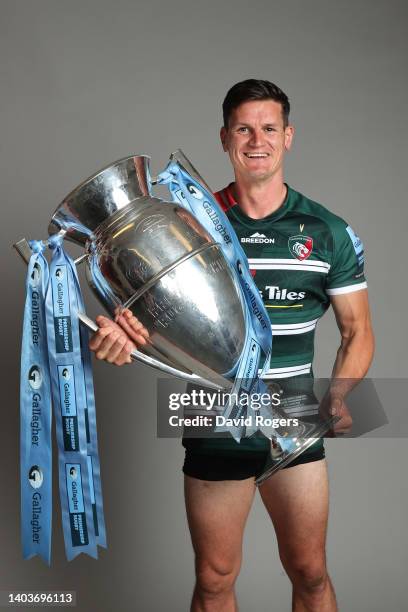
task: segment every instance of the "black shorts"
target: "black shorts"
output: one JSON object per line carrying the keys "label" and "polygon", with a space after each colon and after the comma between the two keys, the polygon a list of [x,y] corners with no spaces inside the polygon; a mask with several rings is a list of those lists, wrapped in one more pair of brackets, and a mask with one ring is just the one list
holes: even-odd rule
{"label": "black shorts", "polygon": [[[185,455],[185,459],[183,467],[183,472],[188,476],[203,480],[215,481],[230,480],[243,480],[252,477],[257,478],[264,472],[269,456],[269,451],[261,452],[245,452],[240,455],[224,453],[200,453],[187,449]],[[315,449],[313,446],[305,451],[290,463],[282,469],[287,469],[300,464],[317,461],[325,458],[325,452],[323,444],[317,444]]]}

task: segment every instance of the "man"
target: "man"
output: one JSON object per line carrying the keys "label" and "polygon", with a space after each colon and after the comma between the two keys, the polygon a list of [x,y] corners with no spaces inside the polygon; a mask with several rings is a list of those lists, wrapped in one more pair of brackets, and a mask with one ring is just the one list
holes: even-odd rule
{"label": "man", "polygon": [[[363,266],[362,244],[352,230],[342,219],[292,189],[284,182],[283,165],[285,155],[292,145],[294,129],[289,123],[289,102],[287,96],[275,85],[267,81],[250,79],[234,85],[223,102],[224,124],[220,133],[223,150],[229,154],[236,180],[216,194],[246,251],[255,282],[262,295],[271,319],[274,339],[271,367],[266,376],[271,379],[311,377],[315,323],[332,303],[341,336],[341,342],[333,369],[333,382],[321,405],[322,412],[340,417],[334,429],[340,433],[350,429],[351,418],[343,399],[353,385],[366,374],[372,358],[374,345]],[[255,492],[254,477],[261,474],[269,451],[267,439],[255,436],[238,444],[232,439],[185,439],[186,457],[184,466],[186,509],[196,560],[196,583],[192,604],[192,611],[231,612],[238,609],[233,588],[240,569],[243,532]],[[337,611],[335,595],[326,567],[325,546],[328,512],[328,484],[323,442],[319,439],[313,446],[259,487],[261,497],[276,530],[281,561],[293,585],[293,611]],[[128,333],[127,338],[118,326],[102,316],[97,320],[102,327],[89,344],[97,357],[120,365],[128,361],[133,343],[144,345],[148,340],[148,333],[128,311],[119,320]]]}

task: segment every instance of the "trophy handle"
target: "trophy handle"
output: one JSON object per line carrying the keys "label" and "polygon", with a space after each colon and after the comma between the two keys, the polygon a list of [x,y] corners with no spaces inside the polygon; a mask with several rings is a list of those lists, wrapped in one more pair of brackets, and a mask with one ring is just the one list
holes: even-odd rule
{"label": "trophy handle", "polygon": [[[200,377],[194,374],[190,374],[177,369],[161,362],[152,357],[148,356],[137,350],[133,350],[130,355],[133,361],[138,361],[160,371],[194,383],[203,383],[211,388],[222,389],[224,386]],[[78,318],[90,331],[97,332],[99,328],[95,322],[84,313],[78,312]],[[224,381],[229,385],[229,381]]]}
{"label": "trophy handle", "polygon": [[[223,389],[230,386],[231,382],[219,375],[219,382],[210,381],[194,374],[190,374],[177,369],[161,362],[152,357],[148,356],[137,350],[133,350],[130,356],[133,361],[138,361],[155,369],[196,384],[204,384],[212,388],[219,389]],[[25,238],[12,245],[27,265],[32,253],[30,246]],[[95,322],[84,313],[78,311],[78,318],[90,331],[97,332],[99,328]],[[86,253],[75,260],[76,266],[86,259],[87,255]]]}

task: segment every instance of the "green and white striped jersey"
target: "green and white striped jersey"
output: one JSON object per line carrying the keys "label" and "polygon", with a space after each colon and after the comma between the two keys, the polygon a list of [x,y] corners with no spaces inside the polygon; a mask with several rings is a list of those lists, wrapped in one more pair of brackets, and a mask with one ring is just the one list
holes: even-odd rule
{"label": "green and white striped jersey", "polygon": [[[288,379],[287,383],[296,386],[296,377],[309,379],[312,375],[315,330],[318,321],[330,305],[330,296],[358,291],[367,287],[364,272],[364,252],[362,243],[347,223],[324,207],[288,187],[286,200],[278,210],[267,217],[259,220],[251,219],[244,214],[234,199],[230,185],[214,195],[227,215],[247,256],[256,285],[261,294],[271,321],[273,338],[271,365],[264,379]],[[183,445],[199,453],[240,453],[244,451],[269,450],[269,441],[261,435],[242,439],[239,444],[225,435],[194,439],[184,436]],[[323,445],[323,440],[318,440],[311,448]]]}
{"label": "green and white striped jersey", "polygon": [[321,205],[309,199],[289,187],[284,204],[275,212],[263,219],[255,220],[246,216],[235,202],[230,185],[214,195],[226,213],[248,258],[250,269],[264,302],[271,321],[273,337],[271,368],[267,374],[267,378],[281,378],[310,372],[314,353],[314,338],[317,322],[329,306],[331,295],[350,293],[367,287],[364,275],[364,252],[362,243],[347,223]]}

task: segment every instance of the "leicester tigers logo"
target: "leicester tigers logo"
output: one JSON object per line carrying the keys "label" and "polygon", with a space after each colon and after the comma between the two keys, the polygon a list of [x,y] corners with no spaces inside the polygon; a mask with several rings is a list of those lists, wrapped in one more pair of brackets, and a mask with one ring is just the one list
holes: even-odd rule
{"label": "leicester tigers logo", "polygon": [[293,257],[301,261],[307,259],[311,255],[313,246],[313,240],[311,237],[302,235],[298,235],[289,237],[288,242],[288,247],[290,252]]}

